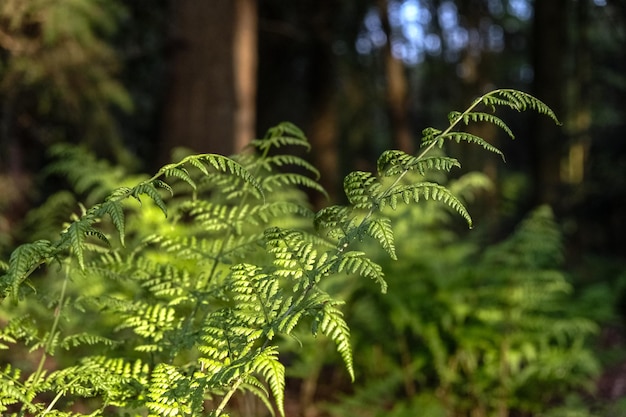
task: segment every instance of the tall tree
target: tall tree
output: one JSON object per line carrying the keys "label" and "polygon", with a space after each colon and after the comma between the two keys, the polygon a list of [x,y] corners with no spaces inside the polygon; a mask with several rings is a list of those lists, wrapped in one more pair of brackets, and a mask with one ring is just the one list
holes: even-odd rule
{"label": "tall tree", "polygon": [[[533,35],[534,46],[533,55],[534,77],[534,93],[555,110],[556,114],[563,115],[564,65],[566,38],[566,19],[568,7],[571,2],[565,0],[535,1]],[[559,202],[560,164],[562,149],[562,133],[543,119],[535,116],[534,120],[531,147],[534,165],[532,174],[535,186],[534,195],[534,204],[547,203],[555,205]]]}
{"label": "tall tree", "polygon": [[170,5],[174,15],[171,39],[171,45],[169,90],[165,101],[163,133],[160,159],[167,160],[173,147],[181,146],[200,152],[213,152],[227,155],[239,150],[244,144],[255,136],[254,126],[255,122],[257,12],[257,0],[215,0],[198,2],[191,0],[176,0]]}

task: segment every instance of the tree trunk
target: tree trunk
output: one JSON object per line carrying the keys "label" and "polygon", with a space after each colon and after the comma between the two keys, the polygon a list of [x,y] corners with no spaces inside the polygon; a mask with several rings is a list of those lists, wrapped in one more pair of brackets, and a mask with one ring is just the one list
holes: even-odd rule
{"label": "tree trunk", "polygon": [[254,127],[256,80],[256,37],[257,7],[256,0],[213,0],[209,1],[175,0],[172,4],[174,25],[171,37],[172,53],[170,60],[170,83],[164,113],[162,146],[160,152],[160,163],[169,160],[171,151],[174,147],[183,146],[197,152],[208,152],[228,155],[238,151],[255,136]]}
{"label": "tree trunk", "polygon": [[384,68],[386,83],[386,90],[387,112],[389,116],[390,126],[392,131],[394,147],[410,154],[414,152],[414,147],[409,120],[408,109],[408,83],[403,62],[392,54],[392,32],[388,14],[388,10],[389,4],[388,0],[378,0],[377,4],[380,12],[382,26],[387,38],[383,53],[384,53]]}
{"label": "tree trunk", "polygon": [[[565,0],[535,1],[533,34],[534,46],[534,94],[552,108],[558,116],[563,116],[564,107],[562,100],[565,84],[563,78],[563,67],[566,39],[566,21],[568,2]],[[534,205],[545,203],[557,206],[560,200],[560,163],[562,151],[562,130],[554,126],[553,122],[543,115],[534,116],[531,155],[533,161]]]}

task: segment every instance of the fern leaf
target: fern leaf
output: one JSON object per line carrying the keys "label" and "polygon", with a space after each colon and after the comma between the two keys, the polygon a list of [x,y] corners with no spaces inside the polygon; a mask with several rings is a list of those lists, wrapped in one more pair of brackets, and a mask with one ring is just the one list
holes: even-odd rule
{"label": "fern leaf", "polygon": [[[132,189],[131,194],[134,198],[141,202],[140,195],[144,194],[149,196],[154,202],[161,210],[167,218],[168,213],[166,205],[155,186],[151,181],[147,183],[142,183]],[[161,182],[154,182],[157,186],[165,183]]]}
{"label": "fern leaf", "polygon": [[370,278],[375,281],[380,285],[382,294],[387,292],[387,284],[384,278],[384,274],[381,266],[367,257],[364,252],[356,251],[350,251],[343,254],[337,261],[336,271],[339,273],[344,272],[349,274],[353,273],[365,277]]}
{"label": "fern leaf", "polygon": [[17,300],[20,286],[35,268],[42,263],[53,254],[53,248],[50,241],[46,240],[39,240],[32,243],[23,244],[17,247],[11,254],[6,274],[0,277],[1,292],[3,299],[10,291],[13,298]]}
{"label": "fern leaf", "polygon": [[379,175],[384,176],[392,176],[400,174],[406,171],[417,170],[421,175],[425,175],[427,170],[436,170],[449,172],[453,167],[461,167],[457,159],[443,156],[420,158],[398,150],[389,150],[384,152],[379,158],[377,164]]}
{"label": "fern leaf", "polygon": [[307,171],[315,175],[316,180],[320,178],[320,173],[318,169],[313,165],[304,159],[294,155],[286,154],[279,155],[275,155],[263,158],[259,158],[257,163],[263,166],[268,172],[274,172],[273,166],[282,167],[286,165],[290,165],[295,167],[302,168]]}
{"label": "fern leaf", "polygon": [[102,336],[86,333],[80,333],[68,336],[67,336],[61,341],[59,346],[65,349],[69,349],[75,347],[86,345],[91,345],[102,344],[110,346],[116,343],[113,340]]}
{"label": "fern leaf", "polygon": [[445,187],[431,182],[423,182],[419,183],[395,187],[386,194],[380,201],[381,208],[388,204],[392,209],[396,208],[399,197],[406,205],[412,201],[417,203],[421,199],[439,201],[447,205],[463,217],[467,222],[470,227],[472,227],[472,220],[466,208],[460,200]]}
{"label": "fern leaf", "polygon": [[318,314],[314,318],[314,333],[316,333],[316,328],[335,342],[338,351],[353,382],[355,378],[354,373],[352,351],[350,340],[350,331],[348,326],[343,317],[343,313],[337,307],[337,303],[330,301],[324,303]]}
{"label": "fern leaf", "polygon": [[369,172],[359,171],[354,171],[347,175],[344,180],[344,187],[345,193],[349,201],[355,208],[368,209],[372,207],[376,198],[377,193],[380,189],[380,185],[377,180],[376,177]]}
{"label": "fern leaf", "polygon": [[446,139],[455,141],[458,143],[462,141],[478,144],[488,151],[495,153],[499,155],[504,159],[504,154],[496,147],[492,145],[479,136],[464,132],[452,132],[440,136],[440,139],[446,140]]}
{"label": "fern leaf", "polygon": [[266,191],[271,192],[276,188],[292,185],[301,186],[317,191],[327,197],[328,195],[324,188],[316,181],[304,175],[293,173],[280,173],[263,178],[261,188]]}
{"label": "fern leaf", "polygon": [[118,232],[120,241],[123,246],[125,242],[125,218],[124,211],[121,204],[119,202],[112,199],[109,199],[100,205],[98,216],[102,216],[107,213],[111,219],[113,224]]}
{"label": "fern leaf", "polygon": [[85,242],[85,238],[88,232],[93,231],[90,220],[84,218],[79,221],[71,223],[68,228],[64,233],[64,234],[69,241],[70,247],[78,262],[80,269],[84,272],[85,266],[84,258]]}
{"label": "fern leaf", "polygon": [[254,360],[253,369],[263,375],[268,384],[276,403],[280,416],[285,417],[284,403],[285,381],[285,368],[278,358],[278,348],[271,346],[264,349]]}
{"label": "fern leaf", "polygon": [[298,127],[291,123],[287,122],[281,122],[280,124],[269,129],[262,140],[253,140],[250,144],[266,154],[271,148],[279,148],[285,146],[295,146],[304,147],[307,151],[310,150],[310,145],[303,132]]}
{"label": "fern leaf", "polygon": [[469,112],[464,114],[463,115],[463,122],[467,125],[471,122],[485,122],[490,123],[500,128],[512,139],[516,138],[513,133],[503,120],[493,114],[481,112]]}
{"label": "fern leaf", "polygon": [[186,169],[182,167],[178,166],[173,166],[163,171],[163,175],[167,177],[174,177],[180,179],[191,186],[195,191],[197,188],[195,181],[191,177]]}
{"label": "fern leaf", "polygon": [[510,89],[498,89],[500,90],[495,90],[483,96],[481,101],[488,106],[494,106],[496,105],[505,106],[518,111],[523,111],[530,107],[532,109],[551,118],[554,122],[560,125],[561,124],[556,115],[544,102],[527,93],[518,90]]}
{"label": "fern leaf", "polygon": [[322,209],[315,214],[314,225],[316,230],[326,230],[331,237],[340,239],[346,236],[347,230],[354,223],[350,215],[351,211],[349,207],[336,205],[334,206],[330,206]]}
{"label": "fern leaf", "polygon": [[366,232],[379,243],[392,259],[396,260],[397,258],[395,250],[394,237],[390,218],[380,218],[378,219],[373,219],[367,222],[366,227]]}
{"label": "fern leaf", "polygon": [[181,163],[185,163],[194,158],[209,164],[219,171],[229,173],[251,185],[263,196],[263,191],[258,182],[250,173],[250,172],[241,165],[232,159],[221,155],[211,154],[201,154],[203,155],[191,156],[184,159]]}

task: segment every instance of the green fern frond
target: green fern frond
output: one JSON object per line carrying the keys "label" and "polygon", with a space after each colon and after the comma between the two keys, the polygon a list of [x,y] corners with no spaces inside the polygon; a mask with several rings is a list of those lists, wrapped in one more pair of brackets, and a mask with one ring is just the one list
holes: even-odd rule
{"label": "green fern frond", "polygon": [[24,281],[32,272],[36,268],[54,255],[54,248],[50,241],[46,240],[39,240],[32,243],[23,244],[19,246],[11,253],[6,274],[0,277],[0,281],[2,298],[5,298],[10,292],[14,300],[18,299],[19,290],[20,286]]}
{"label": "green fern frond", "polygon": [[383,248],[389,255],[392,259],[396,260],[397,258],[395,248],[394,237],[391,220],[387,218],[375,218],[366,222],[364,226],[366,233],[380,243]]}
{"label": "green fern frond", "polygon": [[282,173],[278,174],[270,175],[262,179],[261,186],[264,191],[271,192],[277,188],[281,188],[287,186],[300,186],[318,191],[325,196],[328,197],[328,195],[324,188],[316,181],[304,175],[293,173]]}
{"label": "green fern frond", "polygon": [[[504,156],[502,152],[496,147],[492,145],[482,138],[476,135],[464,132],[451,132],[446,134],[445,134],[438,137],[438,140],[453,140],[458,143],[465,142],[477,144],[489,151],[497,154],[501,156],[504,161]],[[428,145],[428,143],[424,141],[424,145]]]}
{"label": "green fern frond", "polygon": [[253,140],[250,144],[263,153],[267,153],[272,148],[279,148],[285,146],[296,146],[303,147],[307,150],[310,150],[310,145],[302,130],[293,124],[288,122],[281,122],[280,124],[269,129],[263,139],[258,140]]}
{"label": "green fern frond", "polygon": [[200,411],[199,407],[193,407],[189,402],[190,394],[198,387],[198,382],[185,375],[177,366],[161,363],[156,366],[151,375],[147,393],[147,399],[146,406],[154,415],[171,417],[179,415],[192,415]]}
{"label": "green fern frond", "polygon": [[425,175],[427,170],[436,170],[448,172],[455,167],[461,167],[457,159],[443,156],[431,157],[426,157],[420,158],[398,150],[389,150],[384,152],[379,158],[377,163],[379,176],[394,176],[402,173],[406,171],[417,170],[421,175]]}
{"label": "green fern frond", "polygon": [[306,240],[305,235],[301,232],[293,230],[286,230],[278,228],[270,228],[265,231],[268,252],[274,256],[273,263],[275,267],[274,274],[284,277],[289,277],[297,283],[303,278],[310,275],[316,262],[317,252],[311,242]]}
{"label": "green fern frond", "polygon": [[101,344],[109,346],[116,344],[115,341],[109,338],[93,334],[83,332],[81,333],[70,335],[63,338],[60,342],[59,346],[64,349],[69,349],[75,347],[86,345],[92,345]]}
{"label": "green fern frond", "polygon": [[524,111],[530,108],[541,114],[544,114],[551,118],[554,122],[560,125],[560,123],[556,115],[549,106],[540,100],[529,94],[518,90],[510,89],[498,89],[482,96],[482,103],[488,106],[505,106],[518,111]]}
{"label": "green fern frond", "polygon": [[381,187],[376,177],[371,172],[355,171],[347,175],[344,180],[344,191],[350,203],[357,209],[369,209],[374,205]]}
{"label": "green fern frond", "polygon": [[274,167],[292,166],[304,169],[308,172],[314,174],[316,180],[320,178],[320,172],[316,167],[304,159],[295,155],[287,154],[280,154],[257,159],[258,160],[250,165],[249,169],[253,168],[258,164],[267,170],[267,172],[273,172],[275,171]]}
{"label": "green fern frond", "polygon": [[325,231],[332,238],[341,239],[345,237],[348,230],[354,227],[354,221],[351,216],[351,211],[349,207],[336,205],[321,209],[315,214],[314,223],[315,229],[319,231]]}
{"label": "green fern frond", "polygon": [[180,324],[180,320],[176,315],[176,310],[171,306],[160,303],[137,302],[132,310],[125,314],[127,317],[118,325],[117,330],[126,328],[130,328],[138,335],[152,342],[145,345],[142,345],[136,348],[142,351],[160,351],[165,347],[157,342],[162,340],[167,332],[175,330]]}
{"label": "green fern frond", "polygon": [[403,202],[408,205],[411,202],[419,202],[421,199],[438,201],[447,205],[463,217],[467,222],[470,227],[472,227],[472,219],[463,203],[445,187],[435,183],[425,182],[420,183],[398,186],[390,190],[380,201],[381,209],[385,206],[389,206],[394,210],[397,206],[398,202]]}
{"label": "green fern frond", "polygon": [[[172,177],[177,178],[183,181],[189,185],[192,189],[196,190],[197,186],[195,182],[191,177],[188,172],[184,167],[176,166],[172,166],[163,170],[163,175],[166,177]],[[204,170],[201,169],[202,173],[206,171],[206,168],[200,163],[198,164],[204,168]],[[198,165],[189,164],[196,167]],[[194,159],[194,161],[199,162],[199,161]]]}
{"label": "green fern frond", "polygon": [[267,223],[272,219],[277,219],[281,217],[295,215],[301,218],[307,218],[311,219],[316,215],[310,208],[306,207],[301,204],[287,201],[278,201],[276,202],[270,202],[256,208],[255,212],[255,216],[259,218],[262,223]]}
{"label": "green fern frond", "polygon": [[167,218],[168,211],[165,203],[163,199],[155,186],[155,183],[157,186],[162,184],[162,182],[155,182],[154,185],[151,181],[146,183],[142,183],[136,186],[131,190],[131,194],[135,199],[141,203],[140,195],[146,195],[150,197],[163,213]]}
{"label": "green fern frond", "polygon": [[478,112],[466,112],[468,113],[459,114],[462,118],[463,123],[467,125],[471,122],[483,122],[490,123],[500,128],[512,139],[516,138],[513,133],[503,120],[496,116],[490,113]]}
{"label": "green fern frond", "polygon": [[341,311],[337,306],[339,303],[328,300],[314,317],[313,330],[315,335],[318,329],[325,335],[329,337],[336,344],[337,350],[343,360],[347,370],[352,380],[355,380],[352,351],[350,340],[350,331]]}
{"label": "green fern frond", "polygon": [[255,358],[253,364],[253,371],[261,374],[267,382],[274,397],[280,416],[285,417],[284,403],[285,381],[285,366],[279,361],[278,354],[278,348],[273,345],[262,350]]}
{"label": "green fern frond", "polygon": [[124,211],[122,206],[119,202],[115,200],[110,198],[99,206],[97,213],[97,217],[104,217],[105,213],[109,215],[114,226],[118,232],[120,242],[123,246],[125,242],[125,218]]}
{"label": "green fern frond", "polygon": [[387,283],[384,278],[384,274],[381,266],[369,258],[366,253],[359,251],[349,251],[342,254],[342,256],[336,260],[334,268],[338,273],[357,274],[364,277],[369,278],[375,281],[380,285],[382,294],[387,292]]}

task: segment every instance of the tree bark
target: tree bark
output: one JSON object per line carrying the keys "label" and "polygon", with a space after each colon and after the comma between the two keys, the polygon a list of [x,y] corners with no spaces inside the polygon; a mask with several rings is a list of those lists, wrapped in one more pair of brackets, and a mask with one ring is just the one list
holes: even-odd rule
{"label": "tree bark", "polygon": [[410,154],[414,152],[414,147],[409,120],[408,109],[408,83],[403,62],[392,54],[392,32],[388,14],[388,10],[389,4],[388,0],[378,0],[377,4],[380,12],[382,26],[387,38],[383,53],[384,53],[384,70],[386,82],[386,92],[387,112],[389,117],[393,138],[393,143],[395,148]]}
{"label": "tree bark", "polygon": [[208,152],[228,155],[238,151],[255,136],[254,127],[256,80],[256,25],[257,19],[256,0],[215,0],[207,1],[185,0],[173,0],[174,25],[171,36],[171,45],[169,89],[164,111],[163,132],[160,155],[161,162],[169,160],[171,150],[179,145],[197,152]]}
{"label": "tree bark", "polygon": [[[559,115],[563,115],[564,108],[562,99],[565,85],[563,78],[563,67],[566,39],[566,22],[567,10],[569,2],[565,0],[535,1],[533,34],[534,46],[534,94],[547,104]],[[560,162],[563,149],[561,144],[563,140],[561,130],[554,126],[553,122],[543,115],[534,116],[531,149],[531,156],[533,161],[534,205],[546,203],[556,207],[560,200]]]}

